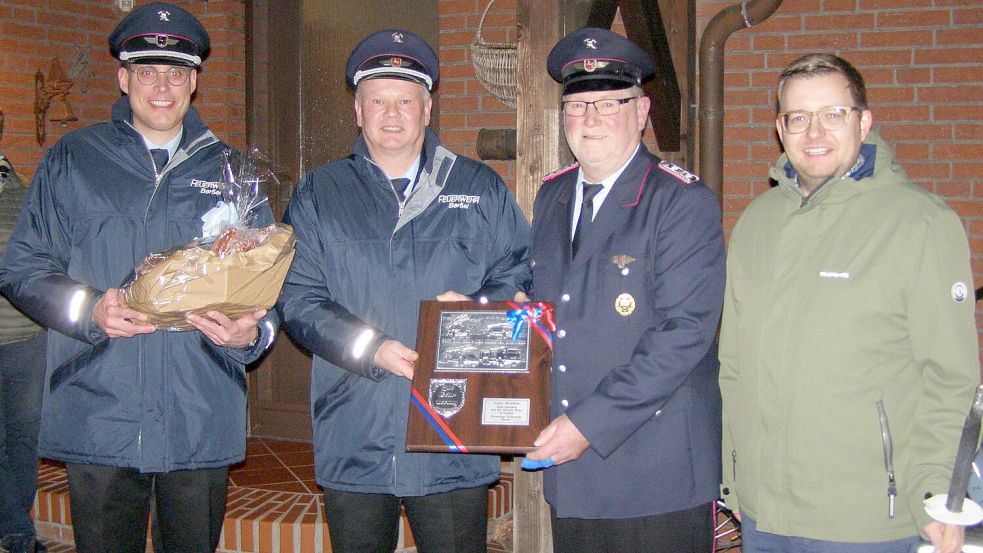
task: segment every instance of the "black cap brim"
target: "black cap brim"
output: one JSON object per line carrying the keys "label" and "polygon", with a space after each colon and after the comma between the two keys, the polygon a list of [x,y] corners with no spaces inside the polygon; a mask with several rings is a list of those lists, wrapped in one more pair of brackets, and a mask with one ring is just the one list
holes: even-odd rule
{"label": "black cap brim", "polygon": [[566,95],[584,92],[607,91],[616,91],[630,88],[637,84],[616,80],[612,80],[598,79],[594,78],[568,82],[564,86],[562,94]]}
{"label": "black cap brim", "polygon": [[183,59],[170,57],[164,57],[157,55],[159,56],[137,57],[129,59],[126,63],[136,64],[155,65],[183,66],[186,67],[200,67],[191,61]]}

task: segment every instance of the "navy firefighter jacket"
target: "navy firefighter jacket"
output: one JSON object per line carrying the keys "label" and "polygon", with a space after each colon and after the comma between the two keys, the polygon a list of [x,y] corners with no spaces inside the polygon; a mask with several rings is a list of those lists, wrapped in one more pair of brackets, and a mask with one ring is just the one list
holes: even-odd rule
{"label": "navy firefighter jacket", "polygon": [[[203,124],[193,107],[184,118],[181,146],[158,176],[141,135],[128,123],[132,120],[128,97],[122,97],[113,105],[112,120],[69,133],[47,152],[40,165],[0,266],[0,290],[20,309],[50,329],[47,356],[47,377],[40,438],[40,456],[70,462],[134,468],[148,473],[225,466],[244,459],[246,422],[246,384],[244,364],[255,359],[269,342],[278,322],[274,314],[260,324],[263,335],[254,348],[244,349],[218,347],[197,330],[181,332],[159,331],[130,338],[108,338],[91,319],[92,308],[105,289],[123,286],[131,272],[147,255],[187,244],[201,234],[201,216],[216,205],[221,172],[220,155],[227,147]],[[258,215],[257,226],[273,222],[268,209]]]}
{"label": "navy firefighter jacket", "polygon": [[[371,357],[382,341],[390,336],[415,349],[419,304],[449,290],[494,301],[509,299],[528,286],[529,225],[502,179],[490,167],[445,150],[433,132],[426,129],[421,176],[402,207],[382,169],[370,160],[363,136],[357,136],[353,155],[314,169],[297,187],[285,217],[294,227],[297,237],[297,252],[278,305],[286,327],[294,339],[314,354],[311,397],[317,482],[324,487],[346,491],[418,496],[487,484],[498,479],[499,460],[497,456],[405,452],[405,441],[411,382],[373,366]],[[373,340],[357,347],[368,329]]]}

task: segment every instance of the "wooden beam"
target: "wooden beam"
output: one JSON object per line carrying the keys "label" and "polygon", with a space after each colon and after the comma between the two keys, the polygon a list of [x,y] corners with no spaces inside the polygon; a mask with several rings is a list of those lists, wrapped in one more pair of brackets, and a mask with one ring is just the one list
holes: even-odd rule
{"label": "wooden beam", "polygon": [[620,0],[591,0],[586,23],[583,27],[590,27],[610,29],[615,19],[620,2]]}
{"label": "wooden beam", "polygon": [[650,116],[660,151],[680,151],[680,89],[658,0],[621,0],[620,7],[627,37],[636,43],[651,56],[656,65],[656,76],[643,86],[652,103]]}
{"label": "wooden beam", "polygon": [[518,61],[517,80],[519,88],[517,103],[517,156],[516,173],[517,201],[531,219],[533,202],[543,176],[570,162],[572,158],[567,149],[562,133],[559,105],[560,86],[548,76],[546,65],[546,59],[550,51],[563,35],[557,14],[561,13],[562,0],[519,0],[517,5],[518,49]]}
{"label": "wooden beam", "polygon": [[[516,194],[518,203],[531,219],[534,200],[543,176],[560,167],[571,159],[562,135],[559,107],[560,86],[549,77],[546,68],[546,60],[549,52],[564,34],[563,23],[558,15],[563,13],[563,0],[517,0],[518,45],[517,152],[516,175]],[[513,551],[520,553],[549,553],[553,550],[549,510],[542,494],[542,472],[523,472],[519,466],[520,456],[514,461],[513,520]]]}
{"label": "wooden beam", "polygon": [[517,136],[515,128],[483,128],[479,130],[476,142],[476,149],[478,158],[484,161],[493,160],[516,160],[516,154]]}

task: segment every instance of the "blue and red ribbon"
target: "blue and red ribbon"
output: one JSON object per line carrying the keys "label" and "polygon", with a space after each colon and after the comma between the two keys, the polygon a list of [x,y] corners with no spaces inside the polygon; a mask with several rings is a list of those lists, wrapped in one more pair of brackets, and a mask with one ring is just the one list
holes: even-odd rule
{"label": "blue and red ribbon", "polygon": [[416,388],[411,386],[413,404],[420,410],[426,420],[434,429],[447,446],[450,452],[457,453],[471,453],[460,439],[450,428],[444,421],[442,417],[435,411]]}
{"label": "blue and red ribbon", "polygon": [[553,347],[552,338],[552,332],[556,330],[556,325],[552,305],[543,301],[519,304],[510,300],[507,304],[514,309],[507,314],[507,319],[513,323],[513,340],[517,340],[521,333],[524,326],[527,322],[533,328],[537,330],[552,351]]}

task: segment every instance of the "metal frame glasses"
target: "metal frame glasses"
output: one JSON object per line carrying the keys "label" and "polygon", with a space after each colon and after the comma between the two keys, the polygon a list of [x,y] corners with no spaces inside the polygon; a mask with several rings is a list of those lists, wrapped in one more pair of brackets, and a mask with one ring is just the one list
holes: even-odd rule
{"label": "metal frame glasses", "polygon": [[588,106],[593,105],[598,114],[602,116],[607,116],[614,115],[620,112],[621,106],[640,97],[638,96],[618,99],[603,99],[590,102],[582,101],[565,101],[561,102],[561,108],[564,114],[571,117],[582,117],[586,115]]}
{"label": "metal frame glasses", "polygon": [[862,111],[857,107],[831,106],[814,112],[799,110],[779,113],[778,118],[785,132],[791,134],[799,134],[807,131],[811,125],[813,117],[816,117],[821,127],[828,131],[838,131],[847,127],[850,114],[855,111]]}
{"label": "metal frame glasses", "polygon": [[168,84],[175,87],[184,85],[188,80],[193,69],[188,67],[171,67],[164,71],[160,71],[154,67],[146,65],[134,66],[130,65],[128,69],[136,75],[138,80],[142,85],[149,86],[155,84],[161,74],[165,74]]}

